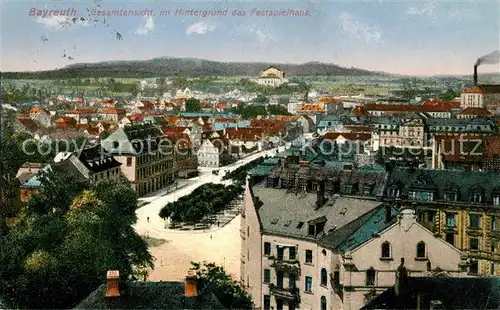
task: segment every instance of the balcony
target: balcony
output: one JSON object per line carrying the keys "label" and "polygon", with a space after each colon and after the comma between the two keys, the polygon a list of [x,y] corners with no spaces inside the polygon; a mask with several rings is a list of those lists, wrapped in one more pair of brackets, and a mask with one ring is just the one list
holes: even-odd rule
{"label": "balcony", "polygon": [[276,297],[290,301],[294,301],[296,303],[300,303],[300,298],[299,289],[297,288],[289,288],[279,287],[274,284],[269,284],[270,294],[276,296]]}
{"label": "balcony", "polygon": [[301,270],[300,265],[298,260],[283,260],[275,259],[271,266],[273,269],[274,267],[276,271],[279,271],[290,274],[294,274],[298,276],[300,276],[300,272]]}

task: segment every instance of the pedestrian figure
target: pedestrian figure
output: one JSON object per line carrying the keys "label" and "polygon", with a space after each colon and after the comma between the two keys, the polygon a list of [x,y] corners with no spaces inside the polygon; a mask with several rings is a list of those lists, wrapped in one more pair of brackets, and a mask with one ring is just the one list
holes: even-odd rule
{"label": "pedestrian figure", "polygon": [[212,234],[210,234],[210,239],[212,239]]}
{"label": "pedestrian figure", "polygon": [[147,219],[148,224],[150,221],[148,216]]}

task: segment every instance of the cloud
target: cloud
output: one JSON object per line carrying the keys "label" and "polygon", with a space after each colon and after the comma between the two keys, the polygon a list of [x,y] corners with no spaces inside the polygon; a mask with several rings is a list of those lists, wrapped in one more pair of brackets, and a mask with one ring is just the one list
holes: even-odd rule
{"label": "cloud", "polygon": [[151,15],[149,16],[145,16],[146,20],[144,24],[139,26],[136,30],[135,33],[139,35],[147,35],[155,29],[154,21]]}
{"label": "cloud", "polygon": [[90,25],[86,19],[78,17],[73,17],[71,18],[67,16],[55,16],[53,15],[49,17],[41,17],[41,16],[37,18],[36,22],[44,25],[47,29],[57,30],[71,26],[81,26],[85,27]]}
{"label": "cloud", "polygon": [[266,30],[264,30],[254,25],[242,25],[236,28],[237,33],[254,37],[259,43],[264,43],[275,39],[275,37],[270,31]]}
{"label": "cloud", "polygon": [[216,28],[216,26],[214,25],[208,24],[204,22],[200,22],[193,24],[189,25],[186,31],[187,36],[188,35],[195,34],[205,34],[208,32],[214,31]]}
{"label": "cloud", "polygon": [[380,43],[382,34],[382,32],[375,27],[366,24],[360,20],[356,17],[348,13],[343,12],[338,19],[338,24],[342,31],[346,33],[355,38],[362,40],[366,42],[371,42]]}
{"label": "cloud", "polygon": [[412,6],[407,9],[405,13],[406,18],[407,17],[421,17],[434,18],[436,13],[436,10],[437,6],[435,1],[427,1],[417,6]]}

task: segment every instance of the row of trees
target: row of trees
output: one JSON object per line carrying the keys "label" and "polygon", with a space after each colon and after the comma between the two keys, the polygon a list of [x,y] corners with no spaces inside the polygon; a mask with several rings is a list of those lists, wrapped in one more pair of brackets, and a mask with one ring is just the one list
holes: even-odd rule
{"label": "row of trees", "polygon": [[121,278],[132,280],[144,277],[145,271],[152,267],[153,258],[149,252],[146,243],[135,231],[132,226],[136,221],[136,195],[126,180],[101,182],[92,188],[82,188],[70,175],[47,172],[40,175],[42,185],[39,192],[28,203],[20,224],[9,230],[0,239],[0,278],[2,282],[0,294],[10,307],[21,308],[39,308],[60,309],[73,307],[104,282],[106,270],[120,270]]}
{"label": "row of trees", "polygon": [[249,105],[245,103],[241,103],[236,107],[232,108],[230,111],[235,114],[241,115],[244,118],[254,118],[260,115],[290,115],[286,108],[280,105],[269,105],[265,106],[253,105]]}
{"label": "row of trees", "polygon": [[263,162],[265,158],[264,157],[260,157],[256,159],[242,166],[241,166],[227,174],[223,177],[223,180],[227,180],[232,179],[236,184],[240,184],[240,185],[244,183],[246,179],[248,171],[252,169],[257,166]]}
{"label": "row of trees", "polygon": [[207,183],[197,188],[189,195],[181,197],[179,200],[169,203],[160,210],[159,216],[164,219],[169,218],[176,222],[197,222],[207,215],[213,214],[223,209],[239,195],[243,193],[243,188],[239,185],[232,185],[226,186],[221,184]]}

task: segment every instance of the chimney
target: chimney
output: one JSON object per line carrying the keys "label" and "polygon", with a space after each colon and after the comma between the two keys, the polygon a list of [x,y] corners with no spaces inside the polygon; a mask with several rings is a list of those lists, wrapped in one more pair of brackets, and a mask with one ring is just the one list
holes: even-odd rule
{"label": "chimney", "polygon": [[316,209],[318,209],[322,207],[326,202],[325,191],[325,181],[323,178],[319,178],[321,179],[318,179],[318,188],[317,192]]}
{"label": "chimney", "polygon": [[477,69],[478,65],[475,65],[474,68],[474,73],[473,78],[474,82],[474,86],[477,86],[478,84],[478,76]]}
{"label": "chimney", "polygon": [[185,296],[188,297],[194,297],[198,296],[198,283],[197,274],[196,270],[188,270],[185,280]]}
{"label": "chimney", "polygon": [[110,270],[108,271],[107,272],[107,282],[106,297],[119,297],[120,295],[119,282],[119,271],[115,270]]}
{"label": "chimney", "polygon": [[390,205],[386,205],[385,208],[385,220],[386,222],[390,222],[392,218],[392,207]]}

